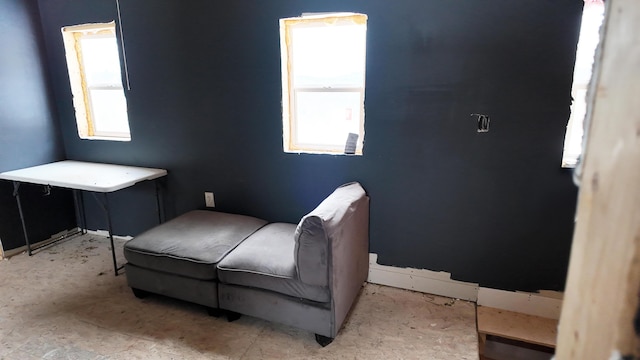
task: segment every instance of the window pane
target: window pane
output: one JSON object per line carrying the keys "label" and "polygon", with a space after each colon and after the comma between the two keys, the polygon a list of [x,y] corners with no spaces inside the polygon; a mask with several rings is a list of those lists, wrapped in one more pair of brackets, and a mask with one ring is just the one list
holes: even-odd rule
{"label": "window pane", "polygon": [[583,13],[578,45],[577,45],[575,66],[574,71],[574,83],[580,85],[587,85],[591,78],[595,52],[600,39],[599,30],[604,17],[604,4],[597,4],[585,3]]}
{"label": "window pane", "polygon": [[603,3],[586,2],[584,7],[580,32],[579,41],[577,47],[572,90],[573,101],[571,105],[571,112],[566,134],[562,161],[564,167],[573,167],[577,162],[578,157],[581,155],[582,147],[583,127],[587,110],[586,97],[587,89],[592,76],[592,69],[594,61],[594,55],[600,39],[599,29],[603,20],[605,7]]}
{"label": "window pane", "polygon": [[327,87],[362,87],[364,83],[366,25],[334,25],[306,27],[302,26],[293,27],[291,32],[292,40],[292,60],[293,66],[292,71],[294,87],[322,86]]}
{"label": "window pane", "polygon": [[582,139],[584,130],[583,125],[586,113],[586,96],[587,90],[583,88],[584,89],[574,89],[572,95],[574,98],[574,102],[571,107],[571,116],[573,120],[572,125],[567,131],[564,149],[564,155],[570,157],[577,158],[582,153]]}
{"label": "window pane", "polygon": [[129,133],[129,128],[127,114],[126,100],[123,89],[109,90],[94,90],[89,91],[90,95],[91,107],[96,135],[100,135],[100,133]]}
{"label": "window pane", "polygon": [[360,134],[361,101],[359,92],[307,92],[297,91],[296,96],[296,112],[295,143],[300,144],[309,144],[332,145],[340,148],[344,147],[349,133]]}
{"label": "window pane", "polygon": [[122,86],[118,48],[116,40],[114,36],[97,36],[95,37],[85,37],[81,38],[80,42],[82,50],[82,58],[84,69],[86,82],[88,86],[106,85],[117,86]]}

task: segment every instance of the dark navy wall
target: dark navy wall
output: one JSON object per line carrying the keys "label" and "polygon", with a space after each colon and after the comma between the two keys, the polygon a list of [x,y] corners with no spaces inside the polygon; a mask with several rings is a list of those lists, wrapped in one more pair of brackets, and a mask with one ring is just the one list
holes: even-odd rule
{"label": "dark navy wall", "polygon": [[[274,221],[296,222],[341,183],[359,180],[371,195],[371,252],[378,254],[380,264],[448,271],[455,279],[478,282],[483,286],[517,290],[563,289],[573,228],[576,194],[569,172],[560,168],[564,132],[569,112],[571,80],[582,5],[582,0],[490,0],[484,1],[390,0],[278,0],[206,1],[148,0],[120,1],[132,91],[127,92],[132,142],[83,141],[77,137],[60,29],[64,25],[115,20],[117,16],[114,0],[48,0],[39,2],[56,103],[68,158],[74,159],[168,168],[166,204],[170,217],[204,206],[203,191],[214,191],[218,210],[248,214]],[[280,57],[278,19],[309,12],[352,11],[368,14],[365,143],[363,157],[284,154],[282,150]],[[154,225],[152,187],[142,185],[116,195],[115,233],[134,235]],[[491,116],[491,132],[478,135],[472,113],[483,113]],[[90,210],[89,228],[106,228],[101,212]]]}
{"label": "dark navy wall", "polygon": [[[0,0],[0,83],[0,172],[36,165],[63,159],[64,151],[59,128],[52,106],[45,66],[40,20],[37,2],[33,0]],[[32,186],[23,186],[21,192],[28,230],[32,241],[43,240],[56,233],[74,227],[75,221],[71,196],[68,191],[54,190],[50,196],[44,197],[40,187]],[[10,182],[0,180],[0,240],[5,250],[14,249],[25,244],[17,206],[12,194],[13,188]]]}

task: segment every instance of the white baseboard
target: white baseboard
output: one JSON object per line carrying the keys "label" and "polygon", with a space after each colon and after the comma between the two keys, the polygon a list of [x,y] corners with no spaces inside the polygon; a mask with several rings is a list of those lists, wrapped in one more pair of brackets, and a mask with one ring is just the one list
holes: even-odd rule
{"label": "white baseboard", "polygon": [[421,292],[459,299],[473,301],[477,301],[478,289],[478,284],[452,280],[449,273],[410,268],[401,268],[377,264],[377,254],[370,253],[370,257],[368,282]]}
{"label": "white baseboard", "polygon": [[451,273],[430,271],[425,269],[401,268],[377,264],[377,254],[370,253],[368,282],[383,285],[464,300],[473,301],[480,305],[553,319],[559,319],[562,303],[562,293],[554,291],[543,290],[537,293],[506,291],[483,287],[479,287],[479,284],[452,280]]}
{"label": "white baseboard", "polygon": [[[74,232],[80,231],[80,228],[73,228],[73,229],[62,231],[53,235],[49,238],[45,240],[32,244],[31,245],[32,249],[38,247],[45,246],[50,243],[56,242],[62,238],[72,234],[75,236]],[[5,251],[0,242],[0,259],[9,258],[27,251],[27,247],[26,245],[13,249],[7,250]],[[87,234],[89,234],[103,237],[107,238],[109,234],[107,230],[85,230]],[[114,235],[113,239],[127,241],[132,239],[132,236],[122,236]]]}
{"label": "white baseboard", "polygon": [[[61,238],[80,230],[80,228],[72,228],[74,229],[65,230],[60,232],[53,235],[49,238],[45,240],[32,244],[31,245],[32,249],[36,247],[40,247],[57,241]],[[27,251],[27,246],[25,245],[14,249],[6,250],[6,252],[0,242],[0,259],[9,258],[11,257]],[[108,237],[108,230],[84,230],[89,234],[106,237]],[[113,235],[114,239],[124,240],[125,241],[129,240],[133,238],[132,236],[121,236]]]}
{"label": "white baseboard", "polygon": [[[32,249],[38,247],[45,246],[50,243],[56,242],[61,238],[80,230],[79,228],[72,228],[74,229],[65,230],[60,232],[53,235],[49,238],[44,240],[30,245]],[[25,245],[14,249],[6,250],[6,251],[2,248],[1,258],[0,259],[9,258],[11,257],[27,251],[27,247],[25,243]]]}
{"label": "white baseboard", "polygon": [[[100,236],[107,237],[109,236],[109,232],[106,230],[85,230],[88,234]],[[113,238],[116,239],[128,241],[134,238],[131,236],[125,236],[113,235]]]}
{"label": "white baseboard", "polygon": [[559,320],[562,306],[562,302],[561,293],[555,291],[553,295],[547,291],[535,293],[507,291],[481,287],[479,290],[477,305],[486,306],[505,310]]}

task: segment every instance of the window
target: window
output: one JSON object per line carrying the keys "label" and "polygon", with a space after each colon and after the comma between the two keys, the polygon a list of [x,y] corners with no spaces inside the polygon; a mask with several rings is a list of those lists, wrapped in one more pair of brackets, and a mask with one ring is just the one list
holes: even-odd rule
{"label": "window", "polygon": [[283,146],[285,152],[296,152],[362,155],[364,135],[364,108],[366,29],[367,16],[362,14],[346,13],[305,15],[301,17],[280,19],[280,27],[283,103]]}
{"label": "window", "polygon": [[130,135],[126,100],[122,83],[118,46],[115,31],[115,22],[105,23],[80,25],[63,27],[62,32],[66,54],[67,63],[79,136],[84,139],[96,139],[130,141]]}
{"label": "window", "polygon": [[604,15],[604,5],[601,0],[585,0],[578,45],[577,44],[576,59],[574,70],[572,93],[573,102],[571,106],[571,114],[568,122],[563,153],[562,166],[570,168],[575,167],[582,152],[582,145],[584,120],[587,115],[587,106],[586,99],[587,91],[591,78],[594,61],[594,55],[600,39],[599,31]]}

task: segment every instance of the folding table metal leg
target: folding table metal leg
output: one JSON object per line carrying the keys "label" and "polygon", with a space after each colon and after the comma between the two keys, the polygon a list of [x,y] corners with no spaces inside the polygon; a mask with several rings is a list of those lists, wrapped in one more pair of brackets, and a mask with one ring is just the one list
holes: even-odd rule
{"label": "folding table metal leg", "polygon": [[99,204],[102,208],[105,213],[108,225],[108,234],[110,242],[114,271],[115,276],[118,276],[118,271],[125,266],[118,267],[116,257],[115,250],[115,246],[113,238],[112,222],[110,213],[108,197],[106,191],[103,195],[104,201],[102,201],[97,197],[95,193],[92,193],[94,197]]}
{"label": "folding table metal leg", "polygon": [[164,212],[164,206],[161,206],[161,202],[160,197],[161,193],[160,188],[159,179],[155,179],[154,182],[155,182],[156,198],[156,205],[157,207],[159,224],[161,224],[164,220],[165,215]]}
{"label": "folding table metal leg", "polygon": [[84,196],[84,192],[79,190],[79,196],[82,222],[83,225],[82,234],[86,234],[88,230],[85,207]]}
{"label": "folding table metal leg", "polygon": [[115,248],[113,237],[112,223],[110,214],[108,198],[106,191],[104,194],[104,209],[106,213],[106,216],[108,224],[108,230],[111,248],[113,262],[115,277],[116,275],[117,277],[119,268],[118,268],[116,259]]}
{"label": "folding table metal leg", "polygon": [[81,234],[85,234],[87,229],[86,222],[86,217],[84,211],[84,203],[81,190],[74,189],[72,192],[73,194],[76,213],[77,219],[77,224],[79,225]]}
{"label": "folding table metal leg", "polygon": [[32,255],[31,246],[27,232],[25,221],[19,194],[19,188],[21,183],[18,181],[13,181],[13,188],[14,186],[13,196],[15,197],[17,204],[21,221],[23,232],[27,248],[27,252],[30,257]]}

